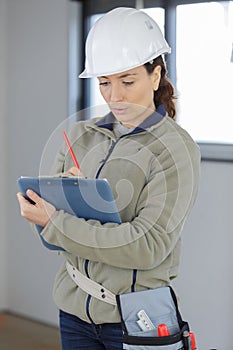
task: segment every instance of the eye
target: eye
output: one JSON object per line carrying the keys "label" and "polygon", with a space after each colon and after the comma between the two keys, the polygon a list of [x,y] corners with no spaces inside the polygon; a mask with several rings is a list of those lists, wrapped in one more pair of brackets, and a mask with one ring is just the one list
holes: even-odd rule
{"label": "eye", "polygon": [[127,86],[133,85],[134,83],[134,81],[123,81],[123,84]]}
{"label": "eye", "polygon": [[101,82],[100,81],[99,86],[107,87],[109,84],[109,82]]}

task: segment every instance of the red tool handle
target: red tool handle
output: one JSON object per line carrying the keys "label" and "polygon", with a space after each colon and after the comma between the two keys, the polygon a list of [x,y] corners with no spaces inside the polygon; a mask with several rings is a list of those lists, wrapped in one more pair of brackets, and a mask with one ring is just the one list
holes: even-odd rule
{"label": "red tool handle", "polygon": [[191,340],[191,350],[196,350],[197,349],[196,346],[195,336],[193,332],[190,331],[189,333]]}
{"label": "red tool handle", "polygon": [[160,337],[169,336],[170,334],[170,333],[166,324],[159,324],[158,327],[158,336]]}

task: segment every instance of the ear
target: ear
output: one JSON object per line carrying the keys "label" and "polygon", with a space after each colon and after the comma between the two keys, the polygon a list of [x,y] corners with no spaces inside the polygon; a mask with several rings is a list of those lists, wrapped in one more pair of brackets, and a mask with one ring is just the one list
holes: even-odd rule
{"label": "ear", "polygon": [[159,65],[157,66],[156,66],[151,74],[152,82],[154,91],[157,91],[158,89],[161,77],[161,66]]}

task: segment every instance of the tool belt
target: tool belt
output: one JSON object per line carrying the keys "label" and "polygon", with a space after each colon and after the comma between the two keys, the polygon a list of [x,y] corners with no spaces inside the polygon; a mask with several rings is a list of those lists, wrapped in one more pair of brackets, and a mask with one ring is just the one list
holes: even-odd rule
{"label": "tool belt", "polygon": [[85,276],[67,261],[66,266],[67,272],[75,283],[84,291],[88,294],[102,301],[118,307],[121,319],[121,323],[123,331],[123,349],[130,350],[195,350],[196,346],[194,336],[192,332],[190,332],[188,322],[183,320],[179,311],[176,297],[174,291],[170,286],[119,295],[115,295],[109,290]]}
{"label": "tool belt", "polygon": [[84,291],[88,294],[100,300],[113,305],[117,305],[116,298],[116,296],[111,292],[104,287],[97,283],[93,281],[89,278],[83,275],[78,269],[73,266],[67,261],[66,263],[66,267],[67,271],[74,282]]}

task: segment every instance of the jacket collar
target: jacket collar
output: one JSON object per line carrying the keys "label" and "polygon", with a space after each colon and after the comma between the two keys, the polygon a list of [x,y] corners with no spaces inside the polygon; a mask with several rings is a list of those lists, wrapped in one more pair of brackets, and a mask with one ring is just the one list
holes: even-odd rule
{"label": "jacket collar", "polygon": [[[166,113],[166,111],[163,104],[160,104],[157,108],[157,110],[148,117],[138,126],[130,133],[138,133],[144,131],[144,130],[149,128],[158,123],[165,117]],[[116,120],[112,112],[110,112],[104,117],[96,123],[97,126],[103,128],[107,129],[112,131],[114,123],[116,123]]]}

